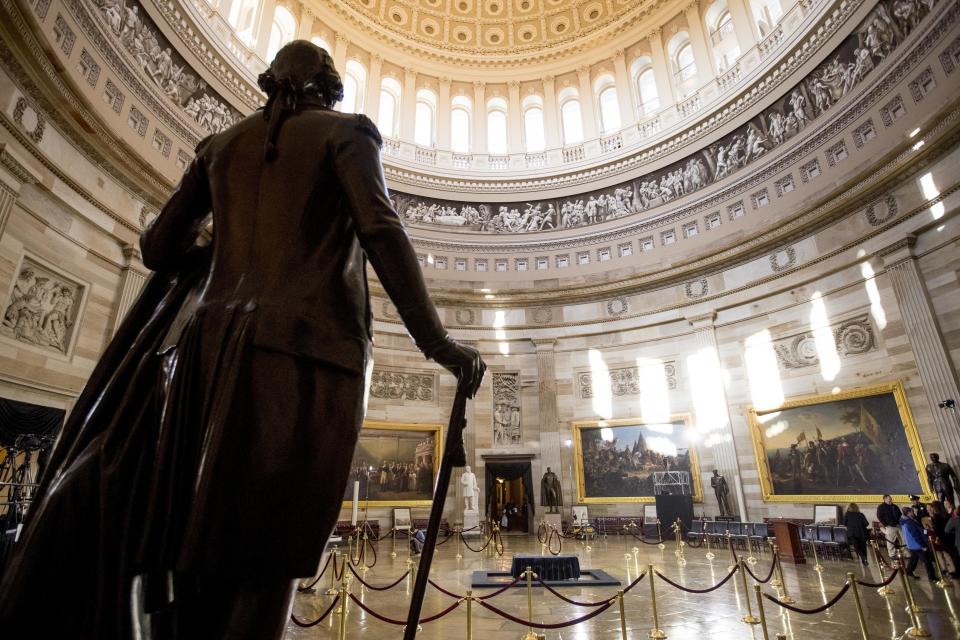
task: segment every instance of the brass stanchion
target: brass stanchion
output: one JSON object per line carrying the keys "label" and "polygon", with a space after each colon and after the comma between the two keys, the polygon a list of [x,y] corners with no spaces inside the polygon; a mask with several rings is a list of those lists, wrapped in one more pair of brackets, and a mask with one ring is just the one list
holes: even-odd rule
{"label": "brass stanchion", "polygon": [[855,575],[851,572],[848,572],[847,575],[849,584],[850,584],[854,599],[858,620],[860,627],[863,640],[869,640],[866,625],[866,621]]}
{"label": "brass stanchion", "polygon": [[621,640],[627,640],[627,632],[624,603],[624,594],[623,590],[619,590],[617,594],[618,605],[619,607],[621,631]]}
{"label": "brass stanchion", "polygon": [[779,566],[779,562],[778,549],[772,538],[768,538],[767,541],[771,549],[771,552],[774,558],[774,561],[778,562],[778,575],[769,583],[771,587],[778,589],[783,586],[782,570]]}
{"label": "brass stanchion", "polygon": [[467,618],[466,623],[466,640],[472,640],[473,635],[472,626],[472,590],[467,590],[466,595],[466,614]]}
{"label": "brass stanchion", "polygon": [[394,527],[392,531],[392,543],[391,558],[395,559],[397,557],[396,548],[396,528]]}
{"label": "brass stanchion", "polygon": [[647,574],[649,578],[651,589],[652,613],[654,627],[648,632],[648,637],[653,640],[662,640],[667,638],[667,634],[659,628],[658,612],[656,603],[655,578],[654,566],[650,563]]}
{"label": "brass stanchion", "polygon": [[935,584],[939,587],[944,589],[951,584],[951,580],[944,572],[938,555],[935,549],[932,540],[929,545],[930,547],[930,553],[933,555],[939,579]]}
{"label": "brass stanchion", "polygon": [[702,534],[703,538],[706,542],[707,552],[704,556],[709,560],[715,559],[715,554],[711,551],[711,547],[710,538],[706,532],[706,526],[705,521],[702,527]]}
{"label": "brass stanchion", "polygon": [[340,616],[338,632],[338,636],[339,640],[344,640],[346,635],[347,601],[348,597],[347,586],[347,578],[346,565],[344,565],[344,570],[342,574],[340,588],[339,592],[340,602],[339,612]]}
{"label": "brass stanchion", "polygon": [[746,603],[748,611],[747,615],[741,617],[742,622],[753,625],[761,623],[760,619],[753,615],[752,611],[751,600],[749,596],[749,591],[746,576],[746,571],[743,565],[743,559],[737,564],[737,569],[740,573],[744,591],[744,599]]}
{"label": "brass stanchion", "polygon": [[461,551],[462,528],[460,528],[455,530],[457,538],[457,550],[456,559],[459,560],[463,558]]}
{"label": "brass stanchion", "polygon": [[903,588],[907,596],[908,605],[906,610],[910,617],[913,626],[906,630],[906,635],[913,637],[930,637],[930,633],[923,628],[921,619],[918,614],[923,611],[916,604],[913,595],[912,588],[909,581],[906,576],[906,572],[904,567],[902,557],[899,561],[900,575]]}
{"label": "brass stanchion", "polygon": [[820,564],[816,546],[815,541],[811,541],[811,546],[813,550],[815,562],[813,569],[818,572],[822,572],[825,568]]}
{"label": "brass stanchion", "polygon": [[[532,624],[533,618],[532,589],[532,581],[533,573],[532,568],[528,566],[525,570],[527,585],[528,613],[528,619]],[[527,633],[523,636],[523,640],[538,640],[538,636],[534,631],[532,626],[530,626]]]}
{"label": "brass stanchion", "polygon": [[[881,582],[886,582],[886,577],[884,568],[884,564],[878,544],[876,540],[871,540],[871,547],[873,548],[875,560],[879,569],[881,580]],[[896,591],[888,585],[877,588],[877,593],[884,597],[894,594]]]}
{"label": "brass stanchion", "polygon": [[726,539],[728,548],[731,554],[731,563],[728,567],[728,571],[733,569],[738,564],[736,554],[734,549],[731,535],[728,530],[725,534]]}
{"label": "brass stanchion", "polygon": [[665,545],[663,542],[661,527],[661,523],[659,518],[656,519],[658,542],[658,547],[661,551],[665,549]]}
{"label": "brass stanchion", "polygon": [[[769,640],[769,635],[766,621],[760,584],[754,583],[754,590],[758,608],[759,617],[764,640]],[[746,599],[749,600],[749,594]]]}
{"label": "brass stanchion", "polygon": [[369,569],[369,568],[363,558],[368,541],[368,536],[365,528],[362,535],[361,549],[364,551],[360,555],[362,565],[361,570],[365,577]]}
{"label": "brass stanchion", "polygon": [[783,576],[782,565],[780,561],[778,550],[776,546],[774,546],[774,560],[777,564],[778,582],[779,588],[781,592],[779,599],[786,604],[792,604],[797,601],[790,596],[789,596],[786,582]]}

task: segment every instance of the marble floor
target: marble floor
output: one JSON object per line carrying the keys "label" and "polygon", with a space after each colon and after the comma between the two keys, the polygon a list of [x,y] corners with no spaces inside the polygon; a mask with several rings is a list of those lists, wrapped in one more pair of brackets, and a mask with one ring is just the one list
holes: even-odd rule
{"label": "marble floor", "polygon": [[[592,541],[589,549],[581,542],[564,540],[562,553],[578,555],[582,568],[600,568],[629,585],[649,563],[670,579],[689,588],[706,588],[724,577],[731,563],[730,553],[717,551],[715,559],[707,560],[705,549],[685,548],[685,566],[679,563],[671,543],[664,550],[619,535]],[[764,639],[762,628],[740,621],[746,610],[742,579],[737,575],[718,590],[704,594],[684,593],[658,578],[655,585],[660,627],[670,639]],[[862,638],[852,593],[848,592],[834,607],[813,616],[788,612],[765,600],[765,611],[770,640],[781,636],[790,640]],[[430,577],[450,592],[465,593],[474,570],[508,570],[513,553],[540,553],[541,547],[535,536],[507,536],[503,557],[459,549],[464,557],[458,560],[455,539],[438,548]],[[825,605],[843,585],[850,571],[863,581],[880,582],[877,566],[862,567],[857,561],[822,561],[825,570],[818,574],[811,565],[783,565],[788,591],[802,609]],[[925,610],[919,616],[932,639],[960,639],[960,582],[941,589],[924,578],[911,582],[917,604]],[[897,593],[883,598],[873,589],[859,587],[866,614],[868,639],[901,638],[911,623],[900,578],[891,585]],[[616,604],[588,622],[555,630],[535,630],[549,640],[618,639],[622,637],[619,612]],[[404,620],[412,586],[409,577],[387,591],[373,591],[351,579],[349,589],[368,607],[386,617]],[[646,638],[653,625],[649,576],[623,597],[628,639]],[[481,640],[522,639],[528,629],[473,604],[473,637]],[[363,579],[375,587],[392,583],[407,570],[407,550],[397,541],[397,558],[391,558],[391,541],[378,542],[378,560]],[[377,620],[351,601],[347,611],[346,638],[402,638],[401,628]],[[533,589],[533,620],[555,624],[584,615],[591,610],[566,604],[542,587]],[[422,626],[418,639],[466,638],[466,606],[462,605],[445,617]],[[298,594],[293,612],[301,621],[310,622],[327,609],[333,597],[324,594],[331,582],[329,572],[320,580],[316,594]],[[302,629],[290,622],[286,640],[338,638],[339,615],[331,615],[315,627]],[[527,618],[527,590],[514,588],[490,600],[491,604],[519,618]],[[580,601],[595,601],[616,596],[617,587],[560,588],[562,595]],[[428,586],[422,617],[442,611],[455,601]],[[763,579],[769,570],[771,555],[757,553],[753,572]],[[747,576],[752,599],[754,581]],[[764,592],[774,594],[774,589],[764,585]],[[757,615],[755,600],[751,599],[753,613]],[[478,589],[473,596],[490,592]]]}

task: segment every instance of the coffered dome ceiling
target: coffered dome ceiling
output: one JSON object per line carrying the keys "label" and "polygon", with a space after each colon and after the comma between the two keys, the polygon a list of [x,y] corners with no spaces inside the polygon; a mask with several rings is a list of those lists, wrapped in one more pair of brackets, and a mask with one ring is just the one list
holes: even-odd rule
{"label": "coffered dome ceiling", "polygon": [[661,4],[660,0],[330,0],[328,4],[367,30],[390,42],[430,50],[437,54],[469,57],[494,56],[509,58],[521,58],[526,55],[548,51],[554,56],[566,51],[575,51],[587,41],[592,42],[618,34],[625,28],[635,27],[637,22]]}

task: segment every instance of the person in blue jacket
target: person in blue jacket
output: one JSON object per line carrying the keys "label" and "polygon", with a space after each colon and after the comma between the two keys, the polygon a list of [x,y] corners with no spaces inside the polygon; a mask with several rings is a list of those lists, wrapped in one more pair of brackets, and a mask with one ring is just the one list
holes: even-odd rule
{"label": "person in blue jacket", "polygon": [[938,580],[933,565],[929,543],[924,529],[914,516],[914,509],[905,506],[900,522],[900,526],[904,536],[910,555],[906,571],[911,578],[920,578],[914,572],[918,563],[922,559],[926,569],[928,578],[932,581]]}

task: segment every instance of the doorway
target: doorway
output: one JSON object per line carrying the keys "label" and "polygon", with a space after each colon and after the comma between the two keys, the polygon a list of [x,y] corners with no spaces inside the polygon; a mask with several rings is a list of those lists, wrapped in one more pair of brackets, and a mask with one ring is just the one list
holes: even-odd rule
{"label": "doorway", "polygon": [[531,465],[529,461],[506,462],[495,462],[487,461],[485,467],[485,479],[487,502],[487,516],[501,526],[501,530],[505,532],[530,533],[534,518],[533,487]]}

